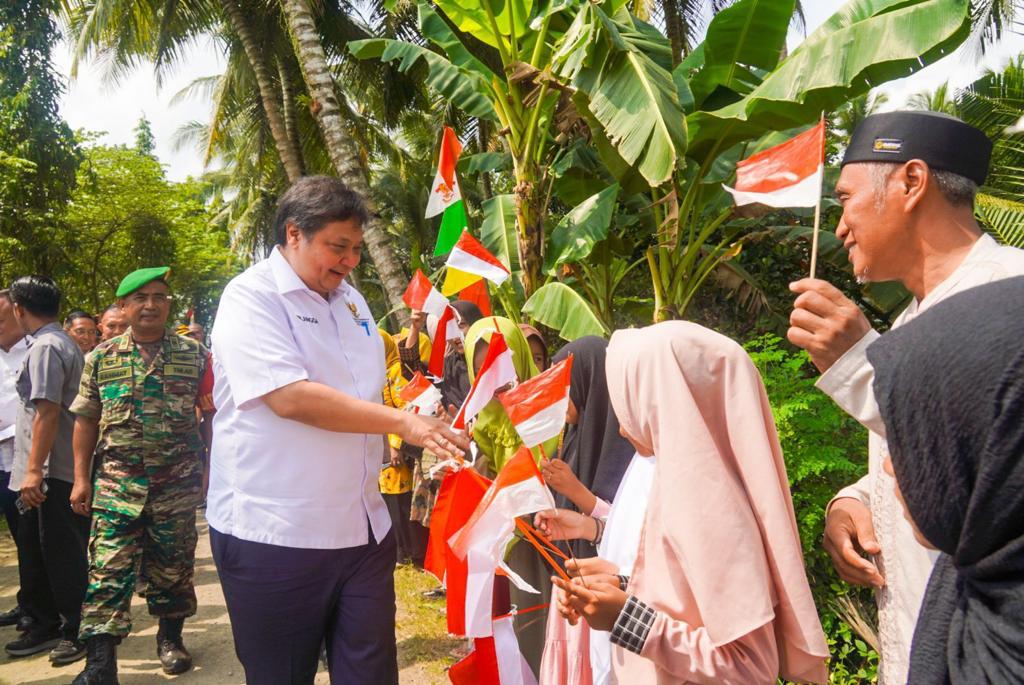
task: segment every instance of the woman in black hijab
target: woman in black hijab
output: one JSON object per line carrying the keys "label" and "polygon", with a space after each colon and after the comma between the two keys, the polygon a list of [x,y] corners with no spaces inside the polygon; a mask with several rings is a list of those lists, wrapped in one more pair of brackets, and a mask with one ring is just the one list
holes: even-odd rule
{"label": "woman in black hijab", "polygon": [[[562,362],[571,353],[574,358],[571,374],[569,422],[559,459],[553,459],[543,467],[545,478],[557,494],[556,503],[559,508],[572,509],[590,516],[594,508],[595,498],[611,503],[635,450],[619,433],[619,423],[611,406],[605,373],[607,341],[596,336],[587,336],[567,344],[554,356],[554,363]],[[581,540],[571,542],[576,557],[592,557],[596,552],[592,544]]]}
{"label": "woman in black hijab", "polygon": [[968,290],[934,306],[912,322],[885,335],[867,350],[875,372],[874,391],[885,423],[892,467],[910,519],[927,543],[942,552],[929,581],[913,639],[909,685],[1024,683],[1024,347],[1024,278],[1014,278]]}

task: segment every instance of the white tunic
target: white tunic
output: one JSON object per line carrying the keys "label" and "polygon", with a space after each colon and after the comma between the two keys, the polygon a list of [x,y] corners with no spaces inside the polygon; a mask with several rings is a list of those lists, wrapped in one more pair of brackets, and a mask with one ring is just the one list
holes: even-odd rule
{"label": "white tunic", "polygon": [[[867,359],[866,349],[880,334],[871,330],[821,377],[816,385],[869,430],[869,472],[860,481],[840,491],[835,499],[847,497],[858,499],[870,508],[877,539],[882,551],[875,561],[886,580],[886,587],[877,593],[879,612],[879,639],[881,644],[880,685],[902,685],[907,679],[911,641],[921,603],[937,553],[927,550],[917,542],[895,495],[892,478],[883,472],[884,460],[888,453],[884,437],[885,430],[873,392],[874,372]],[[929,307],[956,293],[994,281],[1024,274],[1024,250],[1001,246],[991,236],[985,235],[979,239],[958,268],[921,301],[914,300],[893,324],[894,328],[907,323]]]}
{"label": "white tunic", "polygon": [[390,530],[390,519],[377,485],[383,444],[381,435],[333,432],[277,416],[261,398],[275,389],[303,380],[317,382],[363,400],[381,403],[385,377],[383,343],[364,298],[345,282],[326,300],[307,287],[276,248],[271,256],[230,281],[222,296],[212,334],[215,415],[207,519],[216,531],[250,541],[296,548],[337,549],[368,544],[368,522],[379,543]]}

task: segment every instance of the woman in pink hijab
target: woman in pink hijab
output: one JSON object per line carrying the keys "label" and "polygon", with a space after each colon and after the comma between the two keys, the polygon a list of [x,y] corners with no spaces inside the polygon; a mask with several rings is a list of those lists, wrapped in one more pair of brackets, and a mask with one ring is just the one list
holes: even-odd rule
{"label": "woman in pink hijab", "polygon": [[648,328],[618,331],[611,337],[606,366],[611,400],[623,433],[643,456],[657,455],[658,460],[633,576],[615,584],[606,577],[555,582],[563,591],[562,605],[564,613],[582,615],[594,629],[611,631],[613,671],[619,683],[774,684],[779,676],[791,681],[826,683],[827,646],[807,582],[785,468],[766,394],[756,368],[741,347],[727,338],[690,322],[666,322]]}

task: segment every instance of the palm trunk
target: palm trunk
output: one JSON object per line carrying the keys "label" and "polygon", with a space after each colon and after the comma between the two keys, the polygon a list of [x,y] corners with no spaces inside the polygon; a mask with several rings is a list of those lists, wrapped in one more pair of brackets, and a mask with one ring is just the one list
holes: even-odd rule
{"label": "palm trunk", "polygon": [[675,0],[661,0],[666,29],[666,33],[671,45],[673,68],[678,66],[685,51],[687,28]]}
{"label": "palm trunk", "polygon": [[294,182],[303,175],[303,164],[300,150],[292,144],[270,74],[270,70],[263,51],[257,43],[248,17],[237,0],[221,0],[222,7],[229,19],[233,29],[242,44],[249,62],[254,72],[260,93],[263,109],[273,136],[275,144],[289,181]]}
{"label": "palm trunk", "polygon": [[282,0],[289,28],[296,46],[296,53],[308,90],[316,105],[313,109],[323,134],[328,152],[338,176],[354,190],[363,196],[370,210],[371,219],[363,229],[369,254],[376,267],[390,305],[397,311],[404,312],[405,306],[401,299],[410,278],[392,250],[389,237],[378,216],[364,169],[361,165],[356,147],[346,132],[333,80],[308,0]]}
{"label": "palm trunk", "polygon": [[278,70],[281,87],[284,119],[287,136],[293,148],[301,153],[302,147],[298,127],[298,121],[292,77],[294,73],[288,64],[282,59],[278,59]]}

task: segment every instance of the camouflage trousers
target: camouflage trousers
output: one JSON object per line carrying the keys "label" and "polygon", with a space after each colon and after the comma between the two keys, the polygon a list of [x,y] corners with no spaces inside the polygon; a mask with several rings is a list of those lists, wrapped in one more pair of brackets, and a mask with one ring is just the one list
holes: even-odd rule
{"label": "camouflage trousers", "polygon": [[102,633],[122,637],[131,631],[130,603],[136,584],[137,568],[149,583],[145,593],[150,614],[163,618],[184,618],[195,614],[197,603],[193,582],[195,554],[197,539],[195,510],[179,511],[155,511],[148,502],[141,515],[136,518],[108,510],[93,510],[90,539],[88,587],[82,609],[80,640]]}

